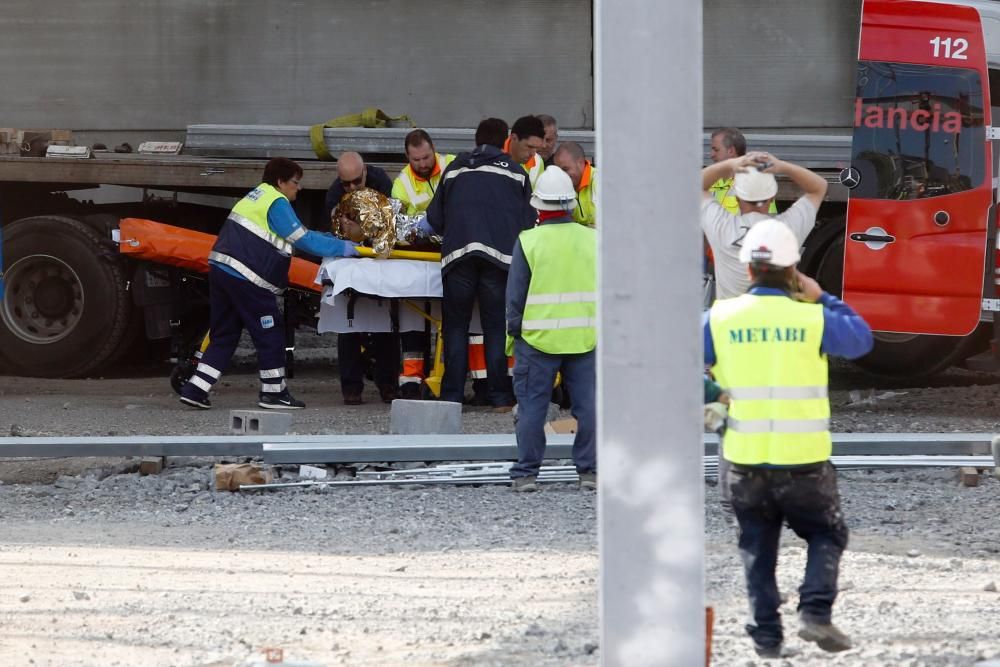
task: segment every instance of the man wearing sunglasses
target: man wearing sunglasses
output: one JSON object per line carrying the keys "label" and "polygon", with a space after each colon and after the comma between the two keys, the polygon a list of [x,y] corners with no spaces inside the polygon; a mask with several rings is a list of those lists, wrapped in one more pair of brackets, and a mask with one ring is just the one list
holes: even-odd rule
{"label": "man wearing sunglasses", "polygon": [[359,153],[351,151],[341,154],[337,162],[338,178],[332,183],[327,192],[325,200],[326,217],[328,221],[331,214],[344,194],[367,187],[371,188],[389,197],[392,189],[392,180],[384,170],[374,165],[366,165],[362,157]]}

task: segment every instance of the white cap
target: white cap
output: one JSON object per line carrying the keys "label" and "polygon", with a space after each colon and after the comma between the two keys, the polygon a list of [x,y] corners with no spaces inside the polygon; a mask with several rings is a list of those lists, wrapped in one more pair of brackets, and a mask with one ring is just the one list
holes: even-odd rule
{"label": "white cap", "polygon": [[736,197],[747,202],[761,202],[766,201],[774,197],[778,189],[775,177],[771,174],[761,172],[752,167],[744,172],[737,172],[734,177],[733,190]]}
{"label": "white cap", "polygon": [[754,263],[763,263],[783,268],[795,265],[800,260],[799,243],[794,234],[787,225],[777,219],[769,218],[760,221],[752,226],[743,238],[739,256],[740,261],[747,264]]}
{"label": "white cap", "polygon": [[549,211],[571,210],[575,207],[577,194],[569,175],[558,166],[553,165],[546,168],[539,177],[533,191],[530,202],[535,209]]}

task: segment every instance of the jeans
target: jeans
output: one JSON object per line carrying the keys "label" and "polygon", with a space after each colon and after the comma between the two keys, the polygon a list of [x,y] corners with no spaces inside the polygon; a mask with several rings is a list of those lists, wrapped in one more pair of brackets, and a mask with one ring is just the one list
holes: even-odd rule
{"label": "jeans", "polygon": [[473,309],[478,299],[484,339],[489,399],[493,406],[507,406],[515,404],[508,371],[505,351],[506,321],[505,316],[506,270],[483,258],[471,256],[454,262],[442,276],[443,286],[442,317],[443,356],[445,368],[441,389],[441,400],[463,403],[468,364],[468,334]]}
{"label": "jeans", "polygon": [[578,473],[596,472],[596,351],[579,354],[552,355],[537,350],[520,338],[515,343],[514,390],[518,403],[516,430],[518,461],[509,471],[512,478],[537,475],[544,456],[546,441],[544,427],[553,387],[557,372],[562,372],[562,382],[570,388],[573,397],[572,412],[578,423],[572,453],[574,463]]}
{"label": "jeans", "polygon": [[831,623],[833,603],[836,599],[840,557],[848,542],[848,532],[841,510],[835,470],[829,461],[800,467],[780,469],[732,464],[727,476],[733,508],[740,527],[739,548],[743,561],[753,620],[745,628],[758,646],[773,646],[782,642],[783,634],[779,610],[780,600],[775,575],[783,521],[808,544],[805,576],[799,590],[798,612],[816,623]]}

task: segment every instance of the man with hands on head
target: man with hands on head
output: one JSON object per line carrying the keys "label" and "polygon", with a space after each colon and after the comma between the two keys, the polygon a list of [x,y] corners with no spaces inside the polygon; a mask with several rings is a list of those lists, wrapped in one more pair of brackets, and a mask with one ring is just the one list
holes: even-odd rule
{"label": "man with hands on head", "polygon": [[[729,298],[742,294],[751,286],[745,267],[738,257],[743,238],[754,224],[771,217],[768,212],[778,190],[775,174],[785,175],[804,192],[787,210],[773,217],[787,225],[801,245],[815,225],[817,212],[825,197],[828,185],[824,178],[805,168],[776,158],[767,152],[752,152],[742,156],[726,159],[702,169],[703,202],[701,212],[702,229],[713,251],[716,277],[717,298]],[[711,189],[718,179],[733,178],[732,192],[736,197],[740,214],[729,213],[716,199]]]}

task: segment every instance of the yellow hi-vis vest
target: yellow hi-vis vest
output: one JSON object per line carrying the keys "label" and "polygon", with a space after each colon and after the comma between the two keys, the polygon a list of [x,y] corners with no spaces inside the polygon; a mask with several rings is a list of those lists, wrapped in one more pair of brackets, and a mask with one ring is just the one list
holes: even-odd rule
{"label": "yellow hi-vis vest", "polygon": [[288,282],[288,273],[294,242],[306,234],[305,228],[299,228],[286,238],[275,233],[270,227],[267,217],[268,210],[275,201],[287,197],[270,184],[261,183],[235,205],[227,218],[208,257],[210,261],[228,266],[256,285],[276,294],[282,294]]}
{"label": "yellow hi-vis vest", "polygon": [[710,324],[716,359],[713,369],[717,382],[731,397],[724,447],[724,458],[736,464],[802,465],[827,460],[833,450],[829,430],[828,373],[827,357],[820,352],[824,322],[822,305],[795,301],[783,295],[767,296],[745,294],[736,298],[717,301],[710,310]]}
{"label": "yellow hi-vis vest", "polygon": [[524,341],[539,351],[551,354],[577,354],[591,351],[596,347],[597,287],[596,277],[597,245],[596,230],[569,222],[563,223],[546,223],[520,233],[519,240],[531,273],[531,277],[521,324],[521,336]]}
{"label": "yellow hi-vis vest", "polygon": [[597,171],[588,161],[583,171],[577,196],[577,206],[573,211],[573,217],[576,222],[591,226],[596,226],[597,218],[597,204],[595,198]]}
{"label": "yellow hi-vis vest", "polygon": [[443,171],[456,157],[450,154],[444,155],[436,153],[436,166],[429,179],[421,179],[416,176],[410,166],[406,165],[394,181],[391,193],[392,198],[400,200],[405,206],[403,212],[407,215],[415,215],[425,211],[428,207],[440,182]]}

